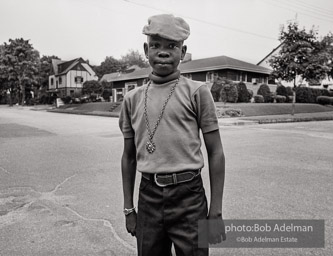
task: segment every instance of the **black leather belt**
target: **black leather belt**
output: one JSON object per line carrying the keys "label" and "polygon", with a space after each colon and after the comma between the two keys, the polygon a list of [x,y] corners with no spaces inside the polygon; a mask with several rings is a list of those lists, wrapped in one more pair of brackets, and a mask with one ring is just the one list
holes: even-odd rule
{"label": "black leather belt", "polygon": [[159,174],[155,173],[155,174],[146,173],[142,173],[142,177],[153,182],[160,187],[164,187],[172,185],[177,185],[175,184],[187,182],[192,180],[196,177],[200,175],[201,171],[201,169],[197,170],[191,171],[186,171],[177,173],[165,174]]}

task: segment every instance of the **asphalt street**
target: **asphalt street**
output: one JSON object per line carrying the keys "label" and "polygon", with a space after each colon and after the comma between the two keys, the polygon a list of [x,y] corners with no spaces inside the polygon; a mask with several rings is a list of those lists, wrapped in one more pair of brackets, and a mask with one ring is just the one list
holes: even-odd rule
{"label": "asphalt street", "polygon": [[[123,146],[117,118],[53,113],[42,111],[33,111],[28,108],[0,106],[0,256],[15,255],[36,256],[43,255],[136,255],[136,240],[126,233],[124,223],[120,163]],[[325,248],[289,248],[247,249],[231,248],[227,249],[215,248],[211,249],[211,255],[333,255],[333,202],[332,198],[333,170],[333,121],[260,125],[222,126],[220,130],[226,158],[226,177],[223,207],[224,219],[325,219]],[[209,199],[209,183],[207,165],[202,172],[207,195]]]}

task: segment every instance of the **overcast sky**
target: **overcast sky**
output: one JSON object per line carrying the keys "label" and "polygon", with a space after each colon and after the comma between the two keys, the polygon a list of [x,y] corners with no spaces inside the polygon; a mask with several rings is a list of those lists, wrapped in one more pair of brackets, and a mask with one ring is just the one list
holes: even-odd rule
{"label": "overcast sky", "polygon": [[186,43],[193,59],[203,58],[224,55],[255,64],[263,58],[274,48],[279,44],[278,38],[281,25],[296,19],[301,27],[308,30],[314,25],[318,31],[319,35],[326,35],[333,30],[333,0],[328,0],[0,0],[0,45],[10,39],[20,38],[29,39],[35,49],[39,51],[41,55],[55,55],[64,60],[69,60],[79,57],[90,60],[91,65],[99,65],[108,56],[119,58],[127,53],[130,49],[137,50],[143,53],[143,42],[147,39],[142,33],[142,28],[147,22],[149,16],[164,13],[170,13],[184,18],[189,24],[191,28],[191,34]]}

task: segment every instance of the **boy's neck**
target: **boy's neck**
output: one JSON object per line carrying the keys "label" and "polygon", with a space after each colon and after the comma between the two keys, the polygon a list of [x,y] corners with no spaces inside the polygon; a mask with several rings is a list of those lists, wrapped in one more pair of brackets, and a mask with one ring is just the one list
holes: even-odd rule
{"label": "boy's neck", "polygon": [[176,79],[179,78],[180,74],[180,72],[178,69],[177,71],[167,76],[159,76],[153,73],[150,73],[149,76],[150,80],[157,84],[167,83],[168,82]]}

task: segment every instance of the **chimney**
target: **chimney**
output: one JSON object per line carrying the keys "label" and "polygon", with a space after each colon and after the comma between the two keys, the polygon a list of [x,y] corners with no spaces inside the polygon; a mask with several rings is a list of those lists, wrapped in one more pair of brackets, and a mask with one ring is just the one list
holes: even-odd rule
{"label": "chimney", "polygon": [[188,62],[192,60],[192,54],[190,53],[186,53],[186,54],[183,60],[182,59],[182,63]]}

